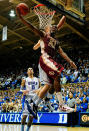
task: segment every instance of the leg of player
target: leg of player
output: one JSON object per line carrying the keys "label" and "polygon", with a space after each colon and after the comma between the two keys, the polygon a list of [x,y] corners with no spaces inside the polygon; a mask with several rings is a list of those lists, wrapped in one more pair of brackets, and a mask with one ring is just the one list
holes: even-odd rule
{"label": "leg of player", "polygon": [[34,105],[30,106],[30,110],[29,110],[32,115],[36,118],[37,114],[37,108],[40,103],[49,89],[50,89],[50,85],[46,84],[45,85],[42,89],[41,87],[41,91],[40,89],[39,94],[37,94],[32,98],[33,104]]}
{"label": "leg of player", "polygon": [[36,120],[37,118],[37,111],[38,105],[42,100],[47,92],[50,88],[50,85],[48,84],[44,84],[46,85],[39,90],[37,92],[33,97],[30,102],[30,105],[28,100],[25,101],[27,106],[28,111],[33,115]]}
{"label": "leg of player", "polygon": [[34,99],[32,99],[36,106],[38,106],[38,105],[44,97],[47,92],[50,88],[50,85],[46,84],[45,84],[43,88],[42,87],[38,94],[37,94],[32,98]]}
{"label": "leg of player", "polygon": [[56,92],[57,98],[59,102],[59,105],[63,105],[64,103],[63,99],[62,98],[61,88],[60,81],[60,76],[57,76],[54,80],[54,87]]}
{"label": "leg of player", "polygon": [[40,91],[38,95],[41,99],[43,99],[45,95],[50,88],[50,85],[47,84],[45,85],[44,86]]}
{"label": "leg of player", "polygon": [[33,116],[31,115],[30,114],[29,119],[27,124],[27,128],[26,131],[30,131],[29,130],[32,124],[33,120]]}
{"label": "leg of player", "polygon": [[39,66],[39,73],[41,85],[42,83],[44,85],[39,91],[32,99],[36,106],[38,106],[38,105],[42,100],[47,92],[50,88],[50,83],[48,79],[47,75],[43,69],[42,69],[40,65]]}
{"label": "leg of player", "polygon": [[23,115],[21,122],[21,131],[24,131],[24,126],[26,121],[27,115]]}
{"label": "leg of player", "polygon": [[65,113],[65,111],[69,113],[69,112],[73,112],[74,110],[74,109],[69,107],[66,105],[65,104],[62,97],[61,88],[60,80],[60,76],[57,76],[54,81],[54,86],[56,93],[59,103],[59,109],[60,111],[64,111]]}

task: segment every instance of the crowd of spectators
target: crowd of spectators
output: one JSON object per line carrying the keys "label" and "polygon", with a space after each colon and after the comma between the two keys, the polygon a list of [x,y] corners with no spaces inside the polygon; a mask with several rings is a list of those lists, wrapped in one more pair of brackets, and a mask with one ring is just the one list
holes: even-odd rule
{"label": "crowd of spectators", "polygon": [[74,83],[63,85],[62,84],[62,88],[63,98],[66,104],[70,106],[69,107],[76,109],[74,110],[78,112],[83,112],[87,111],[87,110],[89,106],[88,107],[89,101],[89,82],[84,82],[80,83]]}
{"label": "crowd of spectators", "polygon": [[[89,82],[84,82],[80,83],[70,83],[63,85],[62,86],[62,93],[63,99],[66,105],[67,104],[69,107],[74,108],[75,113],[76,112],[87,112],[85,111],[89,112]],[[0,91],[0,111],[3,112],[22,112],[22,108],[23,102],[22,95],[18,93],[19,89],[9,89],[5,91]],[[43,100],[39,106],[39,112],[56,112],[60,111],[58,109],[58,101],[56,96],[54,92],[54,94],[50,94],[48,93],[46,97]]]}
{"label": "crowd of spectators", "polygon": [[63,84],[70,83],[85,82],[89,79],[89,50],[88,52],[86,51],[87,52],[80,51],[78,52],[76,52],[70,53],[70,58],[72,58],[72,60],[76,63],[77,67],[77,70],[72,69],[68,63],[65,63],[63,59],[62,62],[63,63],[64,62],[64,72],[62,74],[61,83]]}
{"label": "crowd of spectators", "polygon": [[13,89],[15,90],[9,89],[5,91],[1,90],[3,91],[0,91],[0,112],[4,112],[2,113],[9,112],[21,112],[22,110],[22,95],[21,95],[18,93],[19,89]]}
{"label": "crowd of spectators", "polygon": [[[75,52],[71,51],[66,53],[70,55],[69,56],[76,64],[78,68],[77,70],[72,69],[68,63],[61,59],[59,55],[58,56],[58,57],[63,65],[64,66],[64,70],[61,75],[61,80],[62,88],[63,98],[66,104],[75,109],[75,113],[77,111],[89,111],[89,73],[89,52],[85,52],[83,51]],[[22,69],[18,69],[15,71],[14,69],[8,73],[4,73],[6,72],[0,74],[0,111],[5,112],[21,112],[22,110],[22,97],[19,93],[18,95],[18,90],[20,89],[21,79],[26,76],[26,73],[27,67],[26,67]],[[58,101],[55,94],[53,95],[47,95],[50,97],[46,97],[42,102],[39,107],[39,111],[44,111],[49,112],[58,111]],[[33,62],[32,66],[34,70],[36,73],[35,75],[39,77],[38,72],[37,65]]]}

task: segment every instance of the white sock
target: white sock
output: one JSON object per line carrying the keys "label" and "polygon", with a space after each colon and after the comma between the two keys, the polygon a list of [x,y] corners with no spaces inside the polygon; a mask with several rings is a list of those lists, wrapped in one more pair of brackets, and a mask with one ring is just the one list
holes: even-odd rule
{"label": "white sock", "polygon": [[62,97],[62,93],[61,92],[57,92],[56,95],[59,102],[59,105],[64,105],[64,102]]}
{"label": "white sock", "polygon": [[36,94],[32,99],[33,101],[34,102],[40,97]]}
{"label": "white sock", "polygon": [[39,105],[42,100],[38,95],[38,99],[34,102],[36,105]]}

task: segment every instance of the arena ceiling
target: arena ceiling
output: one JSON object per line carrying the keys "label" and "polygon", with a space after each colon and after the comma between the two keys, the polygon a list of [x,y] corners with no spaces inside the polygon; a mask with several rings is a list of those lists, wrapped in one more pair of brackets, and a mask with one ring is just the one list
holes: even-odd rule
{"label": "arena ceiling", "polygon": [[[38,37],[34,35],[35,34],[24,25],[22,23],[17,16],[13,18],[10,17],[9,14],[12,8],[13,9],[15,10],[17,4],[21,2],[22,1],[15,0],[15,2],[11,3],[7,0],[2,0],[4,1],[0,1],[0,56],[2,56],[6,54],[15,52],[15,53],[20,51],[18,50],[23,50],[23,52],[31,47],[37,42],[39,38]],[[87,0],[83,0],[85,1],[86,17],[86,24],[83,26],[79,25],[71,20],[71,19],[66,18],[66,22],[62,29],[58,32],[57,37],[61,42],[61,46],[64,48],[82,48],[89,47],[89,1]],[[38,27],[39,23],[37,16],[32,11],[24,18],[31,22],[34,26]],[[7,41],[2,41],[2,27],[7,25],[8,29],[8,37]],[[32,10],[32,8],[35,4],[36,5],[32,0],[23,0],[23,2],[27,3]],[[54,24],[58,24],[56,23],[60,20],[60,16],[62,15],[56,13],[54,20]]]}

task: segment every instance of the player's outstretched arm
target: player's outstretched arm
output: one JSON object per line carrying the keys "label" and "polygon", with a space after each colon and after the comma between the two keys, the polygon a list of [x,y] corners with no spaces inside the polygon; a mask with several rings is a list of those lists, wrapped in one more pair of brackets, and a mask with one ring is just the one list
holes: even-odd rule
{"label": "player's outstretched arm", "polygon": [[71,66],[75,69],[77,69],[77,66],[75,64],[67,55],[62,49],[60,46],[58,51],[61,56],[69,63],[70,63]]}
{"label": "player's outstretched arm", "polygon": [[33,50],[37,50],[40,46],[40,39],[36,45],[34,45]]}
{"label": "player's outstretched arm", "polygon": [[59,22],[57,26],[58,30],[62,29],[61,28],[64,24],[66,20],[66,17],[64,15]]}
{"label": "player's outstretched arm", "polygon": [[17,10],[17,13],[22,22],[28,27],[37,35],[40,37],[44,37],[44,36],[43,32],[40,31],[36,28],[29,22],[23,18],[20,14],[19,10]]}

